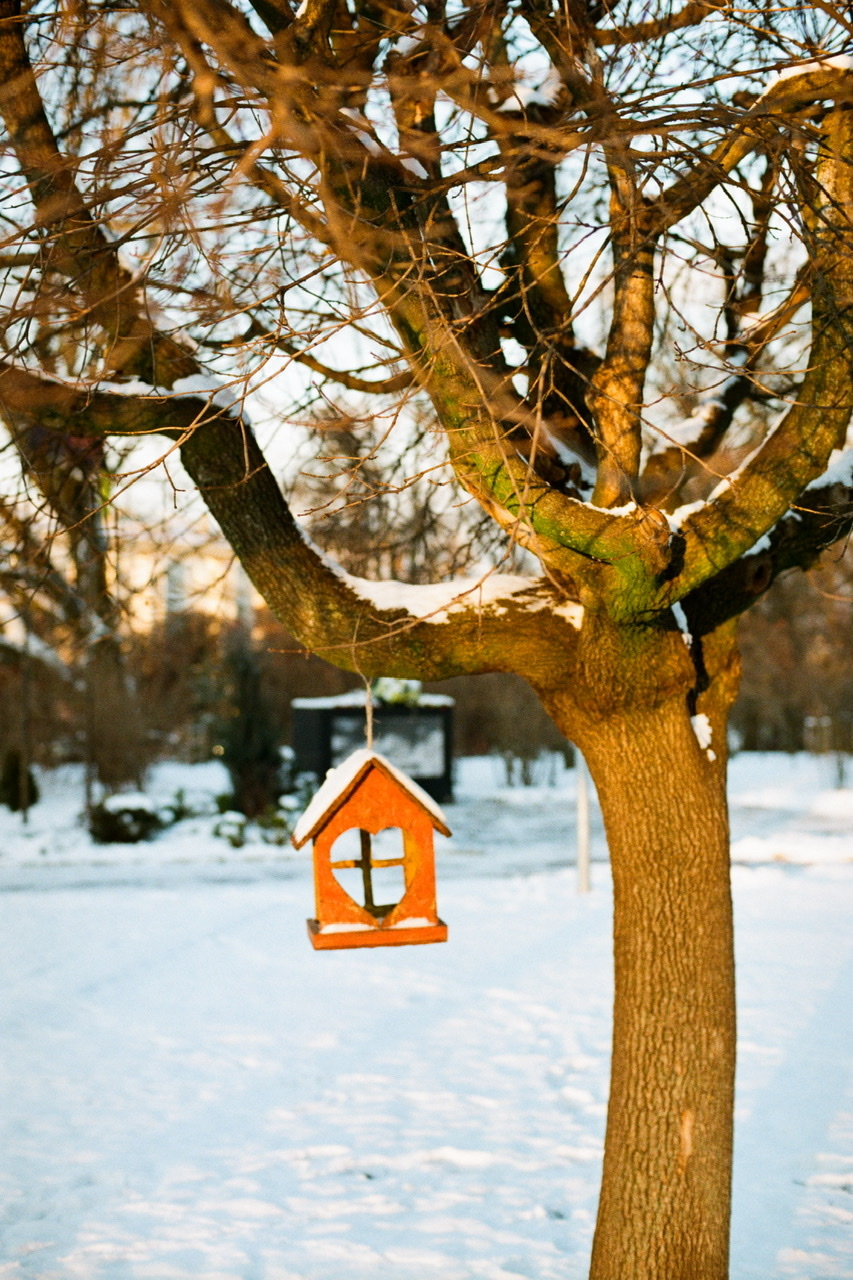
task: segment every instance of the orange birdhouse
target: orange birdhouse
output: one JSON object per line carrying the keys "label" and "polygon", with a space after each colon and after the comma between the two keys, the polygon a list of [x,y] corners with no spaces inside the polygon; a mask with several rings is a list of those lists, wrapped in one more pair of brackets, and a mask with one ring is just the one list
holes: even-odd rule
{"label": "orange birdhouse", "polygon": [[[316,918],[307,922],[310,940],[315,949],[334,949],[446,941],[448,929],[437,915],[435,876],[434,830],[451,835],[440,809],[430,796],[382,756],[365,749],[357,751],[329,774],[296,825],[291,841],[297,849],[312,839],[316,906]],[[399,851],[382,847],[397,830],[400,835]],[[378,896],[388,896],[386,881],[390,881],[396,902],[378,902]],[[398,856],[379,856],[392,851]]]}

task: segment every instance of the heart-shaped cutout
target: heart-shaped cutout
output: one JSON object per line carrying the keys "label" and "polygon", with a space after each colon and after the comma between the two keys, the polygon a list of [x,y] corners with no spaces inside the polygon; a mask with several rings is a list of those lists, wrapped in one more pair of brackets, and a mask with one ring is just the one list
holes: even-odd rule
{"label": "heart-shaped cutout", "polygon": [[403,834],[399,828],[387,828],[374,835],[354,828],[342,833],[332,847],[330,858],[333,875],[343,890],[356,904],[379,918],[385,917],[402,900],[406,889],[403,865]]}

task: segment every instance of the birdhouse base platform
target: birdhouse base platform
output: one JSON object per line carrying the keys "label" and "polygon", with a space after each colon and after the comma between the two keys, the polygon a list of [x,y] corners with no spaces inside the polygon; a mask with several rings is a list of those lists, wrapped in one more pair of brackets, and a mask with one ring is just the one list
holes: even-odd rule
{"label": "birdhouse base platform", "polygon": [[339,931],[332,929],[322,930],[317,919],[306,920],[309,938],[314,949],[320,950],[349,949],[368,947],[410,945],[445,942],[448,936],[448,926],[440,920],[433,924],[383,928],[382,927]]}

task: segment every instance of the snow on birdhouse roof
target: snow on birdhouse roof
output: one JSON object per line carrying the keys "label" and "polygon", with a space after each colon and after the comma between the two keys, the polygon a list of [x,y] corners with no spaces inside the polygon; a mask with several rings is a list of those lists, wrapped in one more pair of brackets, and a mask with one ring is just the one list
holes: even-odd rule
{"label": "snow on birdhouse roof", "polygon": [[426,811],[435,827],[445,835],[450,835],[443,812],[437,803],[416,783],[393,765],[387,758],[364,747],[355,752],[329,773],[297,823],[292,835],[292,844],[298,849],[308,840],[354,791],[365,774],[373,767],[382,771]]}

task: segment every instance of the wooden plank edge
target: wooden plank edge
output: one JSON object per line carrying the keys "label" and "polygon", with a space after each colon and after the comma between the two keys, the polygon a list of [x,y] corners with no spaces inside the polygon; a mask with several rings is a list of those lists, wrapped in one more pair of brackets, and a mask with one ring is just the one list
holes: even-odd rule
{"label": "wooden plank edge", "polygon": [[310,942],[315,950],[354,949],[368,947],[410,945],[445,942],[448,936],[448,926],[439,919],[436,924],[401,928],[380,928],[342,932],[321,932],[317,919],[308,919],[306,923]]}

